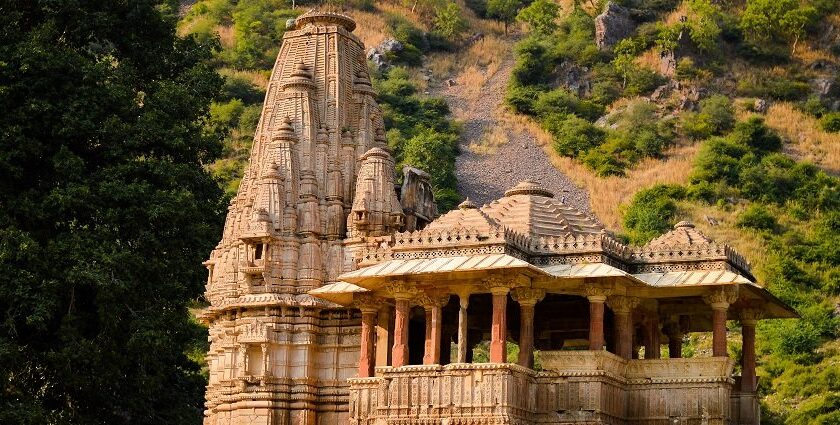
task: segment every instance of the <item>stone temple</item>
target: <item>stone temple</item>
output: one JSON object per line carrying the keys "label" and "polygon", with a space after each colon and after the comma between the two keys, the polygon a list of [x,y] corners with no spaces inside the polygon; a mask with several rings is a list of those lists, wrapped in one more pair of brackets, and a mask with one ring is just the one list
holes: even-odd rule
{"label": "stone temple", "polygon": [[[311,12],[299,17],[285,36],[269,84],[247,171],[229,209],[222,239],[205,264],[209,270],[206,296],[211,305],[200,316],[210,329],[205,420],[206,425],[453,424],[759,424],[754,349],[756,320],[796,317],[796,313],[757,284],[745,259],[725,244],[712,241],[686,222],[642,247],[625,245],[594,220],[570,207],[535,182],[525,181],[507,191],[504,197],[480,207],[466,200],[455,210],[439,216],[427,173],[407,166],[399,177],[386,142],[382,115],[371,86],[362,43],[353,34],[354,20],[336,13]],[[712,351],[683,357],[682,342],[690,332],[712,332]],[[726,321],[742,329],[737,358],[729,358]]]}

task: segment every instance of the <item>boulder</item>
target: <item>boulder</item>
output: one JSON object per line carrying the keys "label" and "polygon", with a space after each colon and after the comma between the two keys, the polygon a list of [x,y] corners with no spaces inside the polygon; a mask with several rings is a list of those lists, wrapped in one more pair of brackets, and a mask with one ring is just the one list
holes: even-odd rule
{"label": "boulder", "polygon": [[595,42],[598,47],[603,50],[609,50],[617,43],[621,40],[632,35],[636,27],[636,23],[633,19],[629,10],[619,5],[612,2],[608,2],[603,12],[595,18]]}
{"label": "boulder", "polygon": [[387,69],[390,65],[386,57],[374,48],[370,48],[367,53],[367,60],[371,62],[378,71],[383,71]]}
{"label": "boulder", "polygon": [[376,49],[379,52],[384,55],[391,53],[398,53],[404,50],[404,45],[399,41],[392,38],[383,40]]}
{"label": "boulder", "polygon": [[588,77],[589,73],[589,69],[585,67],[581,67],[570,61],[563,61],[554,71],[556,78],[554,84],[555,87],[562,87],[574,94],[580,97],[587,97],[591,92],[591,82]]}
{"label": "boulder", "polygon": [[830,97],[834,95],[836,91],[835,79],[831,78],[817,78],[813,80],[812,84],[814,88],[814,94],[822,99]]}
{"label": "boulder", "polygon": [[766,113],[769,107],[769,103],[767,100],[759,98],[754,101],[753,108],[754,111],[760,113]]}

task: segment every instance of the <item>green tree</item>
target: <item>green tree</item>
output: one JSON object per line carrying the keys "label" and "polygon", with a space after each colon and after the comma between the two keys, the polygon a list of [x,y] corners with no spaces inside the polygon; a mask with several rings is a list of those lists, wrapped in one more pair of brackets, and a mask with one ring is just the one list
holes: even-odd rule
{"label": "green tree", "polygon": [[0,268],[0,424],[200,424],[205,380],[198,365],[184,353],[202,349],[203,331],[192,323],[186,304],[200,295],[206,273],[201,265],[221,230],[220,189],[203,167],[220,152],[219,137],[203,130],[210,101],[218,94],[222,81],[210,66],[211,46],[175,37],[174,18],[163,16],[155,0],[15,2],[15,7],[1,7],[0,58]]}
{"label": "green tree", "polygon": [[622,88],[626,88],[627,84],[628,75],[635,67],[635,58],[640,49],[636,42],[631,38],[626,38],[619,41],[614,48],[614,52],[615,56],[612,62],[616,69],[622,76]]}
{"label": "green tree", "polygon": [[509,24],[514,22],[517,14],[522,5],[522,0],[487,0],[487,15],[504,23],[504,31],[507,36]]}
{"label": "green tree", "polygon": [[446,2],[446,4],[435,8],[434,27],[434,31],[449,40],[453,40],[469,28],[469,24],[461,15],[462,12],[459,6],[453,2]]}
{"label": "green tree", "polygon": [[772,39],[783,39],[791,44],[791,52],[795,54],[798,41],[804,34],[807,27],[817,15],[817,11],[814,7],[801,4],[800,0],[748,0],[747,5],[742,15],[740,26],[747,37],[760,41],[764,41]]}
{"label": "green tree", "polygon": [[559,13],[559,6],[551,0],[536,0],[528,6],[522,9],[518,14],[516,19],[527,24],[530,27],[531,31],[540,35],[548,35],[553,33],[558,27],[557,20]]}

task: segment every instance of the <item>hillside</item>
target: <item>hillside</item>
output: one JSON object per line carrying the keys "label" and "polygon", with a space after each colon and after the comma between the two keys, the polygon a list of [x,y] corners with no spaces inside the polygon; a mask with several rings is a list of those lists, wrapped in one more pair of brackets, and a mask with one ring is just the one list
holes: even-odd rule
{"label": "hillside", "polygon": [[[840,10],[833,0],[619,0],[608,5],[598,0],[529,1],[441,0],[393,1],[348,0],[330,2],[353,16],[359,24],[355,34],[380,54],[369,64],[385,115],[389,142],[400,164],[411,164],[430,171],[442,209],[452,208],[466,195],[479,202],[490,201],[520,179],[535,178],[633,243],[643,243],[683,219],[691,219],[705,234],[727,242],[751,259],[758,280],[799,311],[803,319],[762,324],[759,328],[759,374],[765,424],[840,424],[840,180],[840,79]],[[211,167],[228,194],[234,194],[248,153],[269,72],[288,20],[314,5],[298,1],[296,10],[283,0],[201,0],[183,7],[179,30],[208,41],[217,36],[220,47],[214,59],[226,81],[223,95],[214,105],[208,130],[226,132],[225,157]],[[695,335],[684,343],[688,351],[708,350],[708,337]],[[740,340],[738,324],[731,322],[732,351]]]}

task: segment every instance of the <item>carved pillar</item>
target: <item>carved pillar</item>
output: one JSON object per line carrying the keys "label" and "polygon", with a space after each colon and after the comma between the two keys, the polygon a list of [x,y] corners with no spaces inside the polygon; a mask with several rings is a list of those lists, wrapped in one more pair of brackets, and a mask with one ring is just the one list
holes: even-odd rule
{"label": "carved pillar", "polygon": [[507,295],[510,289],[505,286],[496,286],[491,288],[493,309],[492,318],[490,352],[490,363],[506,363],[506,313]]}
{"label": "carved pillar", "polygon": [[740,390],[743,392],[755,392],[756,388],[756,380],[755,333],[755,326],[757,321],[760,317],[761,312],[756,310],[745,310],[741,312],[740,320],[742,327],[742,357],[741,361],[742,369],[741,386]]}
{"label": "carved pillar", "polygon": [[633,351],[633,334],[632,311],[639,303],[639,299],[634,297],[620,296],[613,296],[608,298],[608,302],[615,315],[618,340],[616,342],[616,354],[625,359],[631,359]]}
{"label": "carved pillar", "polygon": [[533,367],[533,352],[534,340],[533,336],[535,304],[544,298],[546,292],[542,289],[530,288],[516,288],[512,293],[513,298],[520,304],[520,330],[519,353],[518,364],[529,369]]}
{"label": "carved pillar", "polygon": [[442,306],[448,302],[449,295],[442,296],[435,294],[421,297],[420,303],[424,308],[426,312],[426,334],[424,350],[423,364],[427,365],[438,364],[441,352],[442,316]]}
{"label": "carved pillar", "polygon": [[713,343],[713,356],[718,357],[728,357],[726,336],[727,332],[726,327],[727,314],[729,305],[737,300],[737,288],[733,287],[731,288],[718,288],[703,298],[711,307],[713,311],[712,319]]}
{"label": "carved pillar", "polygon": [[392,351],[392,367],[400,367],[407,364],[409,355],[408,350],[408,325],[410,304],[409,303],[410,297],[403,297],[395,299],[395,315],[394,338],[394,343]]}
{"label": "carved pillar", "polygon": [[468,317],[469,293],[462,293],[458,295],[459,297],[459,308],[458,331],[458,344],[457,363],[467,363],[467,354],[469,346],[468,339]]}
{"label": "carved pillar", "polygon": [[380,298],[366,294],[362,295],[357,295],[354,301],[354,306],[360,309],[362,316],[360,347],[360,356],[358,374],[360,378],[370,377],[373,376],[376,357],[375,348],[377,313],[384,301]]}
{"label": "carved pillar", "polygon": [[410,283],[403,281],[396,281],[386,286],[386,291],[390,293],[395,300],[395,308],[394,341],[392,351],[392,367],[399,367],[407,365],[409,361],[409,351],[408,347],[409,329],[409,318],[410,300],[419,292]]}
{"label": "carved pillar", "polygon": [[610,291],[601,288],[593,287],[586,287],[586,295],[589,302],[590,317],[589,322],[589,350],[598,351],[602,350],[605,344],[604,326],[605,304]]}
{"label": "carved pillar", "polygon": [[375,347],[376,355],[376,366],[387,366],[390,362],[390,353],[392,344],[391,331],[392,325],[391,321],[393,316],[391,307],[387,305],[380,306],[377,316],[376,339]]}

